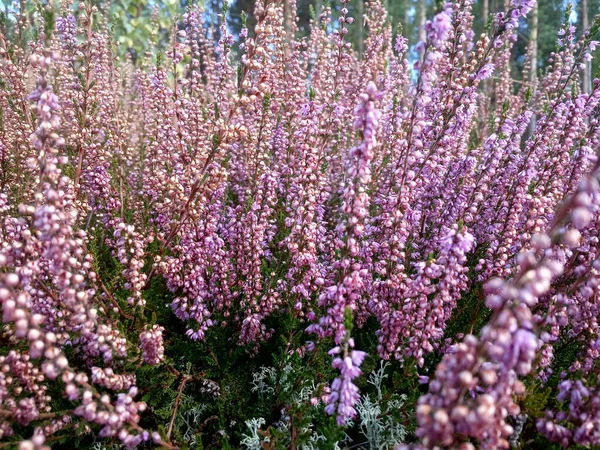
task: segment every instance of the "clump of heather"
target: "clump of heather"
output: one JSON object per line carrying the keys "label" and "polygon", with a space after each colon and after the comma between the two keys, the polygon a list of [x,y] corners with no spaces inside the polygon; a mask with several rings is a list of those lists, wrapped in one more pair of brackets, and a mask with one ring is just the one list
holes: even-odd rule
{"label": "clump of heather", "polygon": [[[257,1],[253,26],[234,36],[223,13],[215,26],[196,5],[174,20],[169,49],[160,55],[120,60],[110,25],[91,2],[51,4],[27,17],[20,11],[0,39],[0,436],[4,446],[25,450],[67,446],[71,448],[262,448],[285,449],[342,448],[490,449],[600,445],[600,391],[598,380],[600,342],[600,80],[583,84],[583,74],[598,45],[599,18],[585,31],[567,21],[557,33],[557,47],[538,81],[524,89],[511,67],[512,50],[535,0],[512,0],[492,14],[483,34],[474,33],[473,0],[440,3],[417,43],[393,33],[382,1],[368,1],[364,18],[354,17],[347,0],[323,9],[312,19],[309,37],[300,37],[295,2]],[[369,32],[360,56],[347,37],[358,19]]]}

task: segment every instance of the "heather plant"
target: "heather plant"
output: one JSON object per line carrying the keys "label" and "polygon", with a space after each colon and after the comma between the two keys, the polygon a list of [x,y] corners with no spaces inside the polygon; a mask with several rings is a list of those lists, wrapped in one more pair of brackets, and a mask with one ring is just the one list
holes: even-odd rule
{"label": "heather plant", "polygon": [[335,15],[328,6],[312,21],[308,38],[297,27],[295,2],[260,0],[253,13],[253,32],[245,25],[235,39],[223,15],[215,28],[198,5],[173,20],[168,47],[156,57],[121,58],[111,30],[93,2],[44,4],[0,36],[0,296],[3,326],[0,332],[0,447],[32,450],[54,448],[447,449],[555,448],[600,445],[600,391],[597,383],[600,346],[600,80],[583,90],[582,72],[596,51],[600,17],[586,30],[576,30],[567,13],[545,71],[535,83],[513,82],[511,53],[535,0],[512,0],[491,16],[483,34],[473,32],[473,0],[440,3],[417,43],[393,34],[382,1],[369,1],[363,23],[368,34],[360,57],[347,37],[355,22],[344,0]]}

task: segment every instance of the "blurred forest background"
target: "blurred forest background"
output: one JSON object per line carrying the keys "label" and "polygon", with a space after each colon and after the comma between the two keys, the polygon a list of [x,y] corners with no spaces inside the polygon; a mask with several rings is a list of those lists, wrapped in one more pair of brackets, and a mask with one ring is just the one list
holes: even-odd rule
{"label": "blurred forest background", "polygon": [[[254,0],[82,0],[82,2],[91,1],[98,9],[98,21],[111,29],[118,45],[118,54],[122,57],[130,57],[134,64],[161,53],[168,45],[173,32],[177,29],[180,16],[192,5],[204,6],[207,34],[217,43],[219,36],[219,26],[225,18],[229,31],[237,37],[245,21],[252,35]],[[519,30],[519,39],[514,47],[513,74],[515,80],[536,75],[530,68],[523,67],[528,49],[532,48],[532,57],[537,60],[537,73],[543,72],[550,54],[556,47],[558,29],[568,20],[582,32],[600,11],[600,0],[538,0],[537,7]],[[442,7],[443,0],[383,0],[386,4],[390,22],[395,34],[400,32],[410,40],[411,49],[422,37],[422,25]],[[9,38],[16,39],[33,23],[35,14],[43,14],[44,9],[71,0],[0,0],[0,28]],[[312,18],[318,17],[324,5],[331,7],[334,13],[343,6],[339,0],[296,0],[299,32],[304,36],[308,35]],[[346,6],[356,21],[349,28],[348,40],[352,41],[356,51],[361,55],[364,41],[368,32],[367,26],[361,18],[368,7],[368,0],[352,0]],[[492,13],[503,10],[508,0],[474,0],[475,33],[483,32]],[[597,75],[598,61],[592,61],[584,72],[582,90],[587,91],[592,78]],[[289,5],[292,0],[279,0]],[[412,52],[410,56],[416,60],[417,54]]]}

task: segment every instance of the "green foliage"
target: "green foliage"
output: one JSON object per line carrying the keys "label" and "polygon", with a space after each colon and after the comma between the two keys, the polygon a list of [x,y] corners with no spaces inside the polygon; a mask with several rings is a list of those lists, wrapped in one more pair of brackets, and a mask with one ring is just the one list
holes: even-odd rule
{"label": "green foliage", "polygon": [[46,40],[50,39],[55,28],[56,14],[53,8],[49,5],[46,7],[40,8],[40,12],[43,18],[43,27]]}
{"label": "green foliage", "polygon": [[[369,358],[363,365],[366,374],[374,373],[360,381],[364,395],[356,423],[346,431],[335,423],[335,418],[325,415],[321,398],[325,388],[336,375],[327,352],[333,343],[327,340],[320,342],[315,350],[304,355],[289,350],[303,346],[302,326],[294,314],[282,313],[271,319],[278,324],[276,334],[253,357],[246,348],[229,345],[238,331],[229,327],[214,327],[204,342],[191,342],[181,331],[181,323],[173,315],[167,303],[171,296],[160,278],[154,278],[146,294],[147,308],[145,323],[157,321],[165,326],[166,352],[170,357],[165,363],[155,367],[138,364],[135,357],[130,360],[127,368],[135,373],[142,398],[150,407],[141,424],[149,429],[162,430],[163,437],[170,421],[174,423],[171,440],[182,448],[261,448],[254,446],[268,440],[273,449],[288,449],[292,438],[298,449],[340,449],[345,439],[362,442],[366,433],[390,445],[405,436],[409,427],[409,403],[417,401],[413,388],[406,383],[415,376],[396,378],[398,362],[386,363],[375,370],[375,358]],[[377,340],[372,340],[372,324],[355,331],[357,340],[374,352]],[[206,379],[218,384],[218,395],[208,393],[205,388]],[[138,330],[123,330],[134,341]],[[95,250],[99,258],[106,258],[98,245]],[[314,397],[320,400],[316,407],[310,402]],[[181,390],[183,377],[189,378]]]}
{"label": "green foliage", "polygon": [[361,432],[367,440],[369,449],[386,449],[391,448],[399,442],[404,442],[407,433],[406,428],[402,423],[402,413],[405,401],[409,398],[406,394],[399,395],[395,392],[387,390],[384,383],[388,376],[386,370],[391,363],[381,361],[378,369],[371,372],[367,381],[376,391],[373,401],[368,395],[363,395],[357,405],[359,427]]}
{"label": "green foliage", "polygon": [[485,300],[482,285],[478,283],[467,292],[465,292],[459,301],[455,312],[447,325],[445,332],[445,337],[450,338],[459,334],[472,334],[477,335],[481,329],[487,322],[491,314],[490,310],[485,305]]}
{"label": "green foliage", "polygon": [[544,416],[544,412],[552,392],[551,387],[544,387],[540,386],[539,381],[535,381],[528,386],[527,393],[521,404],[522,406],[522,412],[533,418],[540,418]]}
{"label": "green foliage", "polygon": [[116,1],[99,1],[98,7],[102,16],[108,19],[109,25],[113,31],[121,55],[128,53],[135,59],[144,56],[147,51],[155,54],[160,50],[164,50],[168,44],[173,23],[175,18],[184,12],[185,3],[179,0],[161,0],[160,6],[149,0],[118,0]]}

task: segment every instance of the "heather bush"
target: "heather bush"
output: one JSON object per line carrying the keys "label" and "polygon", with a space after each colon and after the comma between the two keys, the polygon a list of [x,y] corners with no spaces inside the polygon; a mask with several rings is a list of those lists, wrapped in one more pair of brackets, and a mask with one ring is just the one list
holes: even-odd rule
{"label": "heather bush", "polygon": [[308,38],[297,31],[294,1],[259,0],[254,13],[255,27],[233,36],[224,18],[215,30],[199,6],[174,19],[168,50],[133,60],[118,49],[108,22],[92,3],[49,2],[34,9],[26,23],[18,13],[0,36],[0,298],[3,326],[0,333],[0,447],[36,450],[49,448],[400,449],[473,449],[591,447],[600,445],[600,159],[600,80],[587,87],[581,77],[597,46],[598,18],[587,31],[575,29],[567,10],[555,50],[539,78],[516,77],[511,67],[512,49],[535,0],[510,0],[503,12],[491,14],[484,34],[473,33],[472,0],[442,3],[424,29],[424,40],[414,43],[392,32],[382,1],[368,3],[364,23],[368,33],[361,58],[346,38],[355,20],[346,7],[325,7],[312,21]]}

